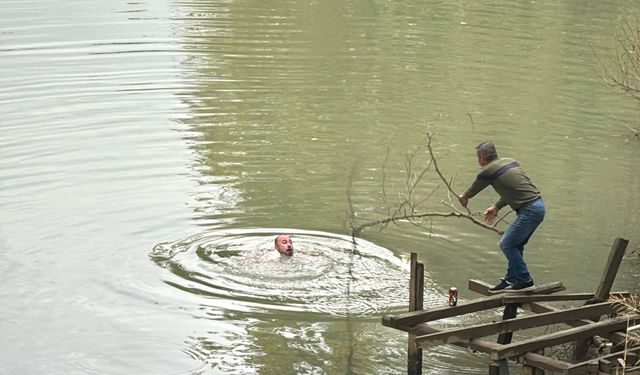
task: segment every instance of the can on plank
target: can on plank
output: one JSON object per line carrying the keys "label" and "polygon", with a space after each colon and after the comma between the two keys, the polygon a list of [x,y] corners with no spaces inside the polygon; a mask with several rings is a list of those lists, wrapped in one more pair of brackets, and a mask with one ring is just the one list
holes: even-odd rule
{"label": "can on plank", "polygon": [[456,306],[458,301],[458,289],[455,287],[451,287],[449,291],[449,298],[448,302],[449,306]]}

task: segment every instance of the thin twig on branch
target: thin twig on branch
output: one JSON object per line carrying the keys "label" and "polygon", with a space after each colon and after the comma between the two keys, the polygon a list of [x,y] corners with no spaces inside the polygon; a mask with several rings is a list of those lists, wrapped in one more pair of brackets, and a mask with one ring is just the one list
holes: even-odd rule
{"label": "thin twig on branch", "polygon": [[[428,150],[435,169],[437,173],[450,192],[451,192],[456,198],[460,196],[452,189],[451,185],[443,175],[438,167],[432,147],[432,140],[433,136],[432,134],[427,132],[426,136],[428,141],[427,144]],[[468,214],[470,215],[471,211],[467,208],[466,209]]]}
{"label": "thin twig on branch", "polygon": [[[610,58],[602,59],[592,46],[593,53],[599,66],[599,69],[594,69],[600,81],[614,90],[618,91],[635,99],[640,101],[640,23],[637,18],[631,18],[627,17],[622,19],[615,33],[615,49],[611,53]],[[640,134],[636,128],[626,125],[633,133],[632,138],[636,138],[640,139]]]}
{"label": "thin twig on branch", "polygon": [[453,209],[454,211],[452,216],[455,216],[469,219],[475,224],[480,226],[484,228],[495,232],[500,235],[504,233],[504,232],[493,225],[489,225],[484,222],[479,220],[472,215],[474,214],[460,212],[453,204],[447,203],[443,201],[442,203],[449,207]]}
{"label": "thin twig on branch", "polygon": [[391,222],[408,221],[430,217],[451,217],[466,218],[470,220],[475,224],[502,235],[505,232],[495,227],[489,226],[486,224],[467,214],[460,212],[453,211],[451,212],[434,212],[398,217],[389,217],[370,222],[364,223],[353,229],[354,230],[353,234],[357,237],[362,230],[367,228],[386,224]]}

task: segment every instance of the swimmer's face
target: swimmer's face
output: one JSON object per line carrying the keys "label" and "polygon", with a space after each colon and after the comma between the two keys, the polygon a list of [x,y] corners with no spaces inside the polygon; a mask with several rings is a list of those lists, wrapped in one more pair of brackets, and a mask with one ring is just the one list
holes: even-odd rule
{"label": "swimmer's face", "polygon": [[281,235],[276,238],[275,245],[275,249],[280,253],[288,256],[292,256],[294,250],[292,241],[289,235]]}

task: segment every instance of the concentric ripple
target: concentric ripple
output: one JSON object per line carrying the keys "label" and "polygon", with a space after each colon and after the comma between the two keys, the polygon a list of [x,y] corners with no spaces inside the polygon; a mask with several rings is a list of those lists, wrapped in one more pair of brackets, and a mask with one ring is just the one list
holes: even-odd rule
{"label": "concentric ripple", "polygon": [[[338,316],[351,315],[366,315],[406,305],[405,296],[408,283],[408,264],[395,256],[388,250],[360,239],[353,242],[351,237],[315,231],[260,229],[245,229],[207,232],[172,242],[156,245],[150,256],[158,264],[170,270],[172,274],[165,282],[186,292],[225,300],[225,310],[230,307],[242,310],[249,308],[277,310],[316,312]],[[292,235],[296,251],[292,257],[282,256],[273,249],[274,239],[279,233],[288,233]]]}
{"label": "concentric ripple", "polygon": [[[144,373],[163,375],[201,375],[207,373],[207,363],[193,357],[184,349],[177,344],[157,341],[139,337],[132,337],[125,341],[120,341],[111,334],[103,334],[104,341],[98,346],[89,345],[81,351],[72,351],[64,356],[66,365],[70,367],[61,373],[73,374],[106,375],[132,375]],[[187,356],[176,356],[166,355],[178,351],[184,351]],[[155,359],[152,361],[140,362],[141,357]],[[115,356],[119,360],[112,360]]]}

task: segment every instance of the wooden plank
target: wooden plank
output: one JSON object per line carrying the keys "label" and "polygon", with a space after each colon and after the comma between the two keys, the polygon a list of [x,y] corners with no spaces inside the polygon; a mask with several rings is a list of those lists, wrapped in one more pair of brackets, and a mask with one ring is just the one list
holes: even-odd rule
{"label": "wooden plank", "polygon": [[[523,303],[522,307],[527,309],[532,312],[537,313],[544,313],[558,310],[559,309],[535,302],[528,303]],[[620,332],[614,332],[612,333],[600,335],[615,343],[624,342],[626,335]],[[568,325],[575,327],[593,323],[593,321],[585,319],[575,320],[576,321],[567,322]],[[627,291],[620,291],[616,292],[611,292],[609,296],[614,296],[620,298],[629,298],[631,294]],[[488,285],[490,284],[477,280],[473,280],[474,284],[483,285]],[[512,300],[518,301],[519,296],[513,296],[518,298]],[[489,294],[486,289],[483,289],[486,294]],[[472,281],[470,280],[470,286]]]}
{"label": "wooden plank", "polygon": [[625,351],[628,356],[629,353],[640,354],[640,347],[629,348],[629,349],[607,354],[599,357],[600,358],[593,359],[572,365],[567,369],[566,374],[572,375],[581,373],[578,371],[588,365],[594,361],[600,362],[602,370],[609,371],[613,365],[614,369],[616,361],[617,363],[617,358],[625,356]]}
{"label": "wooden plank", "polygon": [[[422,290],[424,286],[424,269],[421,263],[417,262],[417,253],[411,253],[410,260],[410,276],[409,299],[409,311],[422,310],[423,304],[422,298],[423,294]],[[407,353],[407,375],[422,375],[422,349],[417,346],[415,340],[415,333],[409,332],[408,336]]]}
{"label": "wooden plank", "polygon": [[[556,308],[544,305],[537,302],[554,302],[576,300],[580,300],[585,299],[579,295],[583,295],[583,293],[577,293],[577,294],[560,295],[536,296],[531,296],[536,298],[531,299],[531,302],[522,302],[522,306],[523,308],[535,313],[541,313],[558,310]],[[514,297],[512,298],[505,299],[505,303],[512,301],[517,302],[526,301],[526,298]],[[629,298],[630,294],[629,292],[616,292],[611,294],[612,295],[621,296],[625,298]],[[562,297],[565,296],[569,296],[566,300],[561,298],[557,299],[554,297]],[[585,297],[589,295],[593,296],[593,293],[584,293],[584,296]],[[545,299],[545,297],[549,297],[549,300]],[[586,322],[583,324],[588,324],[591,322]],[[574,321],[574,327],[577,321]],[[574,295],[577,297],[573,298]]]}
{"label": "wooden plank", "polygon": [[[625,341],[626,337],[625,333],[619,332],[613,332],[599,335],[615,343],[620,343]],[[553,311],[557,311],[558,309],[548,306],[537,303],[530,303],[529,306],[531,311],[537,313],[541,313]],[[576,327],[582,326],[595,323],[594,321],[585,319],[574,320],[566,323],[571,326]],[[626,292],[618,292],[621,293],[628,293]]]}
{"label": "wooden plank", "polygon": [[525,340],[515,343],[504,345],[496,351],[491,354],[491,359],[496,360],[503,358],[515,357],[525,353],[579,339],[602,334],[626,329],[627,324],[635,324],[640,315],[634,315],[629,322],[628,317],[621,317],[608,320],[552,333],[534,338]]}
{"label": "wooden plank", "polygon": [[[474,351],[480,352],[488,354],[498,349],[500,345],[496,343],[487,341],[480,339],[473,339],[469,341],[451,342],[450,344],[454,345]],[[418,336],[423,335],[440,332],[442,331],[427,324],[420,324],[413,327],[412,329]]]}
{"label": "wooden plank", "polygon": [[574,309],[562,310],[522,317],[518,318],[514,318],[492,323],[477,325],[470,327],[448,330],[426,335],[416,336],[416,341],[420,347],[425,347],[448,344],[454,341],[462,341],[486,336],[532,328],[559,323],[611,313],[615,311],[609,302],[604,302],[598,304],[588,305]]}
{"label": "wooden plank", "polygon": [[[627,240],[620,238],[616,238],[613,244],[608,258],[604,268],[603,273],[594,297],[593,299],[586,302],[587,304],[606,300],[609,296],[610,292],[621,262],[628,244]],[[575,342],[574,360],[578,361],[582,361],[586,359],[591,342],[590,337],[586,337],[586,339]]]}
{"label": "wooden plank", "polygon": [[[543,313],[557,310],[556,308],[547,306],[539,303],[544,301],[542,296],[535,296],[535,299],[530,299],[537,302],[525,302],[528,296],[522,296],[518,295],[507,298],[506,301],[522,302],[522,307],[527,309],[535,313]],[[494,295],[488,292],[488,288],[492,286],[491,284],[477,279],[470,279],[468,285],[470,290],[486,295]],[[602,335],[613,342],[619,342],[624,341],[624,334],[617,332]],[[568,324],[575,327],[582,325],[591,324],[592,321],[583,319],[570,322]],[[630,296],[629,292],[624,291],[622,292],[613,292],[609,295],[627,298]],[[549,302],[560,301],[550,296]],[[574,300],[574,299],[570,293],[568,300]],[[576,300],[582,299],[582,297],[575,299]]]}
{"label": "wooden plank", "polygon": [[534,289],[527,291],[521,292],[517,293],[532,294],[549,294],[565,290],[566,288],[560,280],[555,282],[547,283],[536,286]]}
{"label": "wooden plank", "polygon": [[601,374],[600,369],[600,365],[599,360],[595,359],[590,361],[580,368],[578,369],[574,369],[563,372],[564,375],[594,375]]}
{"label": "wooden plank", "polygon": [[[549,294],[564,290],[566,289],[560,281],[555,281],[557,282],[552,282],[538,285],[532,290],[520,292],[509,292],[508,295],[518,295],[545,294]],[[474,279],[470,279],[468,282],[468,286],[469,290],[485,295],[493,295],[487,290],[492,287],[493,285],[480,280]],[[503,292],[501,294],[505,294],[508,292]]]}
{"label": "wooden plank", "polygon": [[[530,302],[532,303],[527,303],[526,306],[531,312],[538,313],[542,313],[560,310],[556,308],[548,306],[535,302]],[[590,324],[588,323],[583,323],[586,324]],[[580,324],[578,325],[582,325],[584,324]]]}
{"label": "wooden plank", "polygon": [[[542,295],[536,294],[532,295],[512,294],[510,293],[492,294],[488,292],[488,288],[494,286],[484,281],[473,279],[468,280],[468,288],[472,291],[486,296],[505,295],[505,303],[514,302],[524,303],[529,302],[542,302],[582,300],[594,299],[595,293],[578,293],[554,295],[548,295],[546,294]],[[621,291],[617,292],[611,292],[609,296],[615,296],[621,298],[628,298],[631,294],[627,291]]]}
{"label": "wooden plank", "polygon": [[541,302],[553,302],[576,301],[580,301],[592,299],[594,295],[593,293],[572,293],[570,294],[530,295],[513,295],[505,294],[504,299],[505,303],[518,303]]}
{"label": "wooden plank", "polygon": [[[534,366],[534,375],[545,375],[545,370],[541,368],[536,366],[535,368]],[[545,349],[540,349],[530,354],[534,354],[539,355],[543,357],[545,356]],[[528,364],[524,364],[524,362],[521,358],[522,363],[523,361],[523,366],[525,366]]]}
{"label": "wooden plank", "polygon": [[498,295],[461,303],[456,306],[443,306],[430,309],[411,312],[394,315],[385,315],[382,319],[382,324],[386,326],[407,331],[410,327],[417,324],[466,314],[499,307],[503,305],[502,299],[501,295]]}
{"label": "wooden plank", "polygon": [[471,291],[487,296],[493,295],[487,290],[492,287],[493,287],[493,285],[488,283],[481,280],[473,279],[469,279],[468,282],[468,289]]}
{"label": "wooden plank", "polygon": [[535,367],[546,371],[559,372],[568,369],[571,365],[570,363],[558,360],[535,353],[531,352],[525,354],[521,357],[523,364]]}
{"label": "wooden plank", "polygon": [[609,295],[618,270],[624,255],[624,253],[628,245],[628,240],[620,238],[616,238],[613,244],[611,251],[604,269],[602,277],[595,294],[595,300],[606,300]]}

